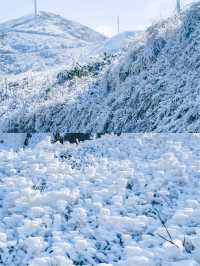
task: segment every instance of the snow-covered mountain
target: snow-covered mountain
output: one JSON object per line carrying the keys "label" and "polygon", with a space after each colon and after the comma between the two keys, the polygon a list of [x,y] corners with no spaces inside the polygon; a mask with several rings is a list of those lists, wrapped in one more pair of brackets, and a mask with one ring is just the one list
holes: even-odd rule
{"label": "snow-covered mountain", "polygon": [[[176,16],[152,25],[141,38],[132,44],[127,54],[111,62],[100,75],[94,77],[86,73],[86,77],[76,78],[81,73],[85,71],[75,68],[72,72],[75,78],[58,85],[56,74],[50,81],[38,86],[30,85],[25,96],[24,88],[17,91],[11,87],[11,91],[6,91],[1,97],[0,127],[2,131],[21,132],[31,131],[46,132],[57,130],[71,132],[200,132],[200,82],[199,73],[200,65],[199,61],[200,41],[200,3],[198,2],[190,6],[187,10],[183,12],[180,18]],[[37,87],[37,92],[31,89]],[[20,84],[25,84],[23,79]]]}
{"label": "snow-covered mountain", "polygon": [[144,38],[145,32],[139,31],[129,31],[127,32],[123,32],[107,40],[102,44],[98,47],[96,47],[95,52],[96,54],[101,53],[105,53],[112,54],[117,53],[123,51],[127,51],[129,48],[130,47]]}
{"label": "snow-covered mountain", "polygon": [[61,16],[41,11],[37,17],[30,15],[4,23],[0,25],[0,74],[8,74],[12,73],[16,74],[30,70],[32,71],[36,70],[39,71],[47,69],[50,67],[54,67],[73,63],[75,61],[80,60],[86,56],[90,50],[93,50],[93,46],[105,41],[106,37],[87,27],[61,17]]}

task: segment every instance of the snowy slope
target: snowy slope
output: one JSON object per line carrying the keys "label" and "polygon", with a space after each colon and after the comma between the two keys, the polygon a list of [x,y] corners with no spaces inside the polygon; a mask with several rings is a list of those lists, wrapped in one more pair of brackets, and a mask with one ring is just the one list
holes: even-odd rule
{"label": "snowy slope", "polygon": [[139,31],[130,31],[126,32],[123,32],[105,41],[105,43],[101,44],[99,47],[95,48],[94,54],[107,53],[111,53],[111,54],[115,53],[119,53],[124,50],[127,51],[129,47],[134,45],[134,44],[139,42],[140,40],[144,38],[145,32]]}
{"label": "snowy slope", "polygon": [[0,133],[0,150],[14,150],[16,151],[23,148],[26,135],[27,134],[5,134]]}
{"label": "snowy slope", "polygon": [[[67,83],[62,86],[57,92],[62,91],[63,99],[59,98],[59,103],[47,101],[47,105],[42,104],[34,109],[34,104],[31,108],[20,109],[14,113],[10,111],[14,104],[1,110],[2,115],[0,120],[1,128],[6,131],[10,129],[10,131],[24,132],[28,130],[33,131],[46,132],[58,129],[62,131],[75,132],[150,132],[199,132],[200,128],[200,96],[199,61],[200,39],[200,2],[194,4],[182,14],[181,19],[174,17],[167,20],[159,22],[148,29],[143,39],[135,43],[128,53],[119,60],[114,61],[108,70],[91,83],[84,79],[82,83],[74,81],[74,85]],[[54,86],[50,86],[54,91]]]}
{"label": "snowy slope", "polygon": [[77,40],[89,42],[100,42],[107,38],[91,29],[76,22],[68,20],[60,16],[53,13],[45,12],[39,12],[38,16],[35,19],[35,16],[27,16],[17,19],[0,24],[0,30],[6,31],[17,32],[24,32],[32,34],[32,33],[39,34],[39,33],[44,34],[68,38],[72,40]]}
{"label": "snowy slope", "polygon": [[[52,110],[53,112],[57,109],[59,113],[61,109],[67,103],[75,103],[80,96],[91,86],[102,77],[111,64],[120,58],[110,55],[102,55],[91,59],[85,64],[81,65],[81,63],[40,72],[29,72],[18,75],[10,75],[0,81],[0,128],[0,132],[18,132],[22,133],[27,132],[31,133],[37,131],[38,126],[36,124],[39,118],[38,112],[43,108],[47,109],[53,106]],[[54,120],[48,115],[48,111],[43,114],[49,117],[42,122],[43,126],[40,132],[49,132],[49,122],[54,126]],[[32,117],[37,114],[35,122],[32,121]],[[67,78],[68,75],[73,75],[73,78]],[[80,76],[82,70],[84,76]]]}
{"label": "snowy slope", "polygon": [[11,133],[10,134],[4,133],[0,133],[0,151],[5,150],[12,150],[16,152],[17,152],[28,146],[29,148],[33,148],[34,147],[40,142],[49,136],[48,134],[36,134],[30,135],[26,133],[17,133],[19,134]]}
{"label": "snowy slope", "polygon": [[36,19],[34,16],[28,16],[7,22],[0,25],[0,74],[7,74],[14,73],[16,74],[30,70],[34,71],[35,70],[39,71],[44,70],[50,67],[55,67],[65,64],[70,64],[75,61],[84,56],[93,48],[94,44],[104,42],[107,38],[87,27],[61,17],[52,13],[40,12]]}
{"label": "snowy slope", "polygon": [[[194,4],[182,14],[181,18],[173,17],[153,25],[131,47],[128,53],[111,62],[111,66],[107,66],[101,74],[94,78],[88,77],[81,79],[75,79],[58,86],[55,76],[51,76],[51,80],[45,79],[42,86],[29,86],[30,94],[25,94],[23,85],[19,91],[14,89],[8,90],[1,96],[0,121],[0,127],[2,131],[17,132],[33,131],[48,132],[56,129],[69,132],[200,132],[200,84],[199,73],[200,65],[199,61],[200,39],[200,2]],[[41,75],[37,78],[39,79],[45,75]],[[31,90],[35,87],[36,91]]]}
{"label": "snowy slope", "polygon": [[[125,58],[119,64],[113,65],[100,82],[93,87],[89,89],[75,105],[68,107],[69,112],[66,112],[65,120],[61,124],[60,128],[64,130],[75,131],[114,132],[150,132],[154,131],[159,132],[198,132],[200,129],[199,125],[200,113],[199,73],[200,27],[200,4],[196,3],[188,10],[183,14],[181,22],[178,18],[170,18],[169,20],[161,22],[148,29],[146,39],[144,43],[133,48]],[[81,115],[77,119],[77,113]],[[88,112],[91,116],[88,120]],[[88,105],[85,104],[87,98]],[[71,121],[74,121],[72,126]],[[91,97],[89,95],[93,93]]]}
{"label": "snowy slope", "polygon": [[[200,165],[200,136],[187,134],[155,135],[134,135],[112,136],[106,136],[99,140],[90,141],[83,143],[78,146],[68,144],[62,145],[56,144],[52,145],[48,138],[40,142],[33,148],[17,151],[0,149],[0,201],[1,205],[0,214],[0,264],[12,266],[18,265],[43,266],[55,265],[64,266],[84,265],[82,266],[198,266],[200,262],[200,193],[199,189]],[[161,222],[165,223],[172,238],[173,245],[161,237],[170,238]]]}

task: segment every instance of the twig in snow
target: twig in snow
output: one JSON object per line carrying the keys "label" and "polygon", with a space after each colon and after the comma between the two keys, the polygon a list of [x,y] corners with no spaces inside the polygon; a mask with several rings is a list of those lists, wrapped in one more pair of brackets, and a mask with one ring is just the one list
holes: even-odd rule
{"label": "twig in snow", "polygon": [[177,246],[173,239],[165,223],[162,219],[160,215],[158,210],[155,209],[156,211],[157,216],[159,219],[163,227],[166,231],[168,236],[169,236],[169,239],[168,239],[163,236],[159,234],[158,235],[159,237],[173,245],[177,247],[178,248],[179,248],[178,244]]}

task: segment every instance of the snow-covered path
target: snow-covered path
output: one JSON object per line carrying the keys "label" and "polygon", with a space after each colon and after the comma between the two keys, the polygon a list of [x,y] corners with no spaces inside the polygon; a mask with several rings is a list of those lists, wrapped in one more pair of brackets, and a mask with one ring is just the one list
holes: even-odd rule
{"label": "snow-covered path", "polygon": [[[68,144],[63,145],[50,143],[48,136],[36,145],[31,145],[28,149],[16,151],[1,148],[0,153],[0,265],[26,265],[39,266],[56,265],[60,266],[71,265],[156,266],[189,266],[200,265],[200,135],[184,134],[145,135],[135,134],[119,136],[106,136],[98,140],[88,141],[77,146]],[[166,224],[175,245],[165,241],[162,237],[168,238],[166,231],[159,218]]]}

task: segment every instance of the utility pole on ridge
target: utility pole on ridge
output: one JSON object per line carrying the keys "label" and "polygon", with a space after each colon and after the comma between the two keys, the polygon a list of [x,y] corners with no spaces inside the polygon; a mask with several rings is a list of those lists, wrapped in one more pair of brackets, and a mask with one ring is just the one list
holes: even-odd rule
{"label": "utility pole on ridge", "polygon": [[120,32],[120,18],[118,14],[117,19],[117,31],[119,35]]}
{"label": "utility pole on ridge", "polygon": [[34,0],[34,12],[36,18],[38,14],[37,1],[37,0]]}
{"label": "utility pole on ridge", "polygon": [[181,5],[180,0],[176,0],[176,11],[179,16],[181,12]]}

